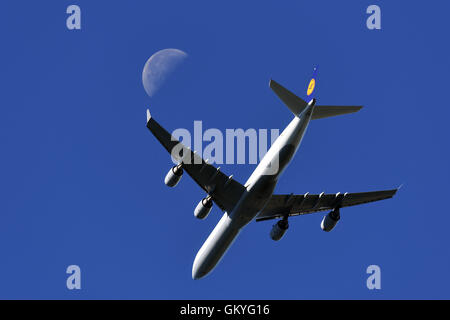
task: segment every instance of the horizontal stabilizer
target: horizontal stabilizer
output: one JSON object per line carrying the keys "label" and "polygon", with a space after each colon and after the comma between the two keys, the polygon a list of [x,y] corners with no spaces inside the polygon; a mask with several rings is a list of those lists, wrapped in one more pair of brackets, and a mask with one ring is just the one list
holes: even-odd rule
{"label": "horizontal stabilizer", "polygon": [[270,83],[270,87],[283,102],[291,111],[295,115],[297,116],[307,107],[308,103],[296,95],[273,80],[271,80]]}
{"label": "horizontal stabilizer", "polygon": [[316,119],[320,119],[334,116],[352,113],[359,111],[362,107],[363,106],[316,106],[314,109],[311,119],[313,120]]}

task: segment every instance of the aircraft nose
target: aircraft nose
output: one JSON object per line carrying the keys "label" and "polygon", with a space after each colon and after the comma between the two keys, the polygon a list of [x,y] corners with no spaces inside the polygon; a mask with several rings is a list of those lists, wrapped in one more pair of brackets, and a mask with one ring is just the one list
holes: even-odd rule
{"label": "aircraft nose", "polygon": [[192,273],[192,278],[193,280],[197,280],[203,277],[204,275],[204,273],[200,272],[199,269],[195,268],[193,268]]}
{"label": "aircraft nose", "polygon": [[193,280],[197,280],[203,277],[208,273],[203,267],[203,263],[200,263],[199,260],[200,260],[198,256],[197,256],[194,261],[192,269],[192,278]]}
{"label": "aircraft nose", "polygon": [[241,229],[239,229],[230,227],[231,221],[226,212],[222,218],[198,252],[195,258],[192,268],[192,278],[195,280],[202,278],[212,271],[218,263]]}

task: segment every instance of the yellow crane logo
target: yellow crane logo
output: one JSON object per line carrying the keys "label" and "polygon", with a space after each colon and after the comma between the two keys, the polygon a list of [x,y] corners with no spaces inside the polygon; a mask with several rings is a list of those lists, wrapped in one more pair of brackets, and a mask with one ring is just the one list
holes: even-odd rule
{"label": "yellow crane logo", "polygon": [[311,95],[314,90],[315,86],[315,80],[313,77],[310,81],[307,91],[307,94],[308,96]]}

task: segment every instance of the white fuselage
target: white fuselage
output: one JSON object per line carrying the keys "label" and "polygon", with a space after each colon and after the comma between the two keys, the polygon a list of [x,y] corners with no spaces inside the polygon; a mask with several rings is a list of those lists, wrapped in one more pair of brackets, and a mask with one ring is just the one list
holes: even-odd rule
{"label": "white fuselage", "polygon": [[307,107],[300,115],[295,117],[276,140],[256,168],[245,184],[246,190],[237,204],[231,213],[226,212],[202,246],[198,252],[194,261],[192,271],[192,275],[193,279],[198,279],[206,275],[215,267],[226,252],[244,226],[254,219],[265,206],[271,197],[279,177],[289,163],[296,152],[300,144],[309,123],[314,105],[314,100],[312,100]]}

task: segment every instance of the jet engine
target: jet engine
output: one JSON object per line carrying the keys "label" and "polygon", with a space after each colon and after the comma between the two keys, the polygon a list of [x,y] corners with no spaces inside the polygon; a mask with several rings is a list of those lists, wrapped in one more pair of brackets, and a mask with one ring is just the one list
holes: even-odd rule
{"label": "jet engine", "polygon": [[203,219],[207,217],[210,212],[212,208],[213,203],[211,197],[209,196],[200,201],[194,211],[194,216],[199,219]]}
{"label": "jet engine", "polygon": [[325,216],[322,221],[321,224],[321,229],[326,232],[328,232],[332,230],[340,219],[340,215],[339,208],[336,208]]}
{"label": "jet engine", "polygon": [[287,219],[281,219],[283,220],[279,220],[276,224],[274,224],[270,233],[270,236],[272,240],[277,241],[281,239],[284,235],[289,227],[289,225]]}
{"label": "jet engine", "polygon": [[183,170],[180,164],[176,166],[172,167],[167,174],[164,181],[165,184],[170,187],[174,187],[177,185],[181,178],[183,173]]}

